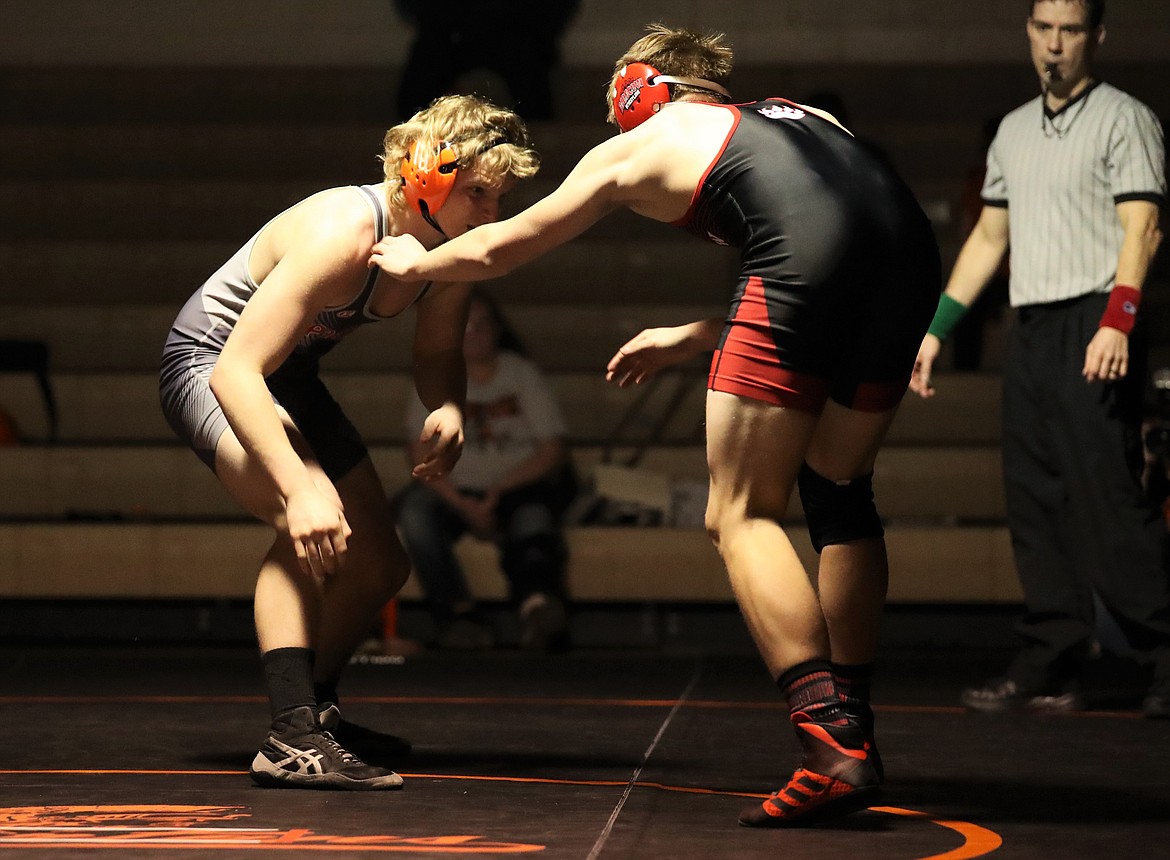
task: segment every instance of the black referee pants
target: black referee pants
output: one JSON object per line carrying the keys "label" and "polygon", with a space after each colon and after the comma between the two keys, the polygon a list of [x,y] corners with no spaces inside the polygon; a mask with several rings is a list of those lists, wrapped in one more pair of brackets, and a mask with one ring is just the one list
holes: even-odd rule
{"label": "black referee pants", "polygon": [[1146,362],[1140,326],[1131,338],[1128,376],[1118,383],[1086,382],[1081,374],[1087,345],[1097,329],[1108,296],[1096,294],[1068,301],[1022,308],[1011,338],[1003,392],[1003,463],[1007,512],[1016,567],[1025,596],[1026,614],[1017,627],[1025,645],[1008,675],[1026,687],[1042,687],[1075,678],[1087,656],[1094,634],[1094,590],[1115,618],[1132,647],[1153,659],[1157,678],[1170,678],[1170,579],[1163,561],[1165,530],[1160,512],[1147,502],[1140,483],[1142,460],[1141,425]]}

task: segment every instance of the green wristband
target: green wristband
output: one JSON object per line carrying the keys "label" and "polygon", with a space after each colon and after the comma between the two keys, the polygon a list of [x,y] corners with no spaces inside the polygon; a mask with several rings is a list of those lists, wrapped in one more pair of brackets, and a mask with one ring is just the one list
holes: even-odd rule
{"label": "green wristband", "polygon": [[926,333],[937,336],[940,341],[945,340],[967,311],[968,307],[944,293],[940,297],[936,313]]}

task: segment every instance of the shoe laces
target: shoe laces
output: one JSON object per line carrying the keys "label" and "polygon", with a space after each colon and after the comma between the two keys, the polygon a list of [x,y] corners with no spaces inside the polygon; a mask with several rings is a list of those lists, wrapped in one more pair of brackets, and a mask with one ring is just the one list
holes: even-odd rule
{"label": "shoe laces", "polygon": [[322,730],[320,733],[322,740],[322,745],[339,758],[343,764],[361,766],[365,764],[362,760],[340,745],[335,739],[329,731]]}

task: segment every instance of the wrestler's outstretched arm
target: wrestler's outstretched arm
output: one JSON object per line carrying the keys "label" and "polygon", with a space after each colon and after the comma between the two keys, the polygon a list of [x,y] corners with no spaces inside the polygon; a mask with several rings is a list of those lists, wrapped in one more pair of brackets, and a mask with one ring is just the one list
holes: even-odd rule
{"label": "wrestler's outstretched arm", "polygon": [[[667,221],[679,217],[693,188],[692,176],[673,179],[678,188],[670,187],[678,140],[686,138],[670,129],[674,126],[658,117],[633,131],[610,138],[586,153],[556,190],[511,218],[477,227],[429,250],[410,236],[387,237],[374,246],[369,262],[399,280],[480,281],[500,277],[578,236],[604,216],[623,207],[657,220]],[[701,172],[691,164],[691,173]]]}
{"label": "wrestler's outstretched arm", "polygon": [[715,317],[678,326],[645,329],[621,347],[608,363],[606,379],[623,387],[647,381],[666,367],[683,362],[705,351],[714,350],[725,322],[722,317]]}

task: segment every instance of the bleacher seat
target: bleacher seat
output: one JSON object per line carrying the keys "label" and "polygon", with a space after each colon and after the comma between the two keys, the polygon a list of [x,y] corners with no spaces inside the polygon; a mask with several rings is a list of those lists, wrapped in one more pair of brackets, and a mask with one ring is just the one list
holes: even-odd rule
{"label": "bleacher seat", "polygon": [[[51,350],[59,444],[0,448],[0,595],[11,597],[247,597],[269,534],[243,517],[205,467],[177,443],[158,410],[156,372],[159,352],[172,317],[193,289],[277,209],[325,185],[377,181],[386,76],[345,69],[206,68],[60,70],[49,68],[7,68],[0,128],[0,338],[36,338]],[[642,394],[605,384],[603,366],[619,345],[643,328],[724,313],[735,257],[662,225],[622,213],[601,223],[576,242],[486,287],[498,294],[536,360],[549,372],[568,413],[578,468],[587,478],[596,463],[639,455],[637,467],[695,487],[705,481],[702,368],[661,386],[615,450],[610,436]],[[1010,601],[1018,599],[1001,513],[998,378],[991,374],[941,374],[933,402],[908,397],[877,467],[876,484],[887,524],[892,565],[891,599],[903,601]],[[800,94],[834,88],[852,105],[856,125],[888,150],[932,215],[946,257],[958,242],[947,216],[979,136],[968,105],[997,92],[1006,107],[1017,101],[1018,69],[941,67],[924,76],[894,65],[838,68],[746,63],[736,71],[742,93]],[[702,527],[573,526],[570,588],[577,599],[605,601],[731,601],[726,577]],[[323,362],[326,379],[366,437],[388,490],[406,481],[401,414],[410,390],[410,314],[358,332]],[[524,206],[551,190],[583,152],[612,133],[600,120],[600,84],[609,70],[600,66],[566,68],[560,80],[561,120],[532,124],[533,139],[545,157],[541,175],[518,188],[505,208]],[[0,401],[37,440],[49,431],[35,381],[0,375]],[[467,539],[459,545],[476,592],[490,598],[504,593],[491,548]],[[678,383],[682,405],[648,448],[630,447],[648,438]],[[802,558],[814,561],[794,502],[786,520]],[[83,199],[86,229],[66,216]],[[296,116],[288,112],[288,92],[299,94]]]}

